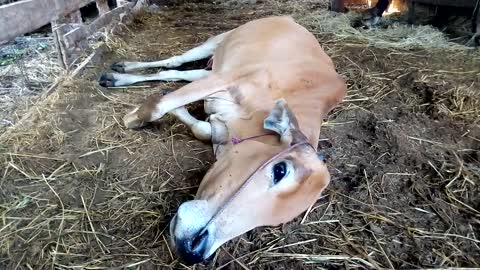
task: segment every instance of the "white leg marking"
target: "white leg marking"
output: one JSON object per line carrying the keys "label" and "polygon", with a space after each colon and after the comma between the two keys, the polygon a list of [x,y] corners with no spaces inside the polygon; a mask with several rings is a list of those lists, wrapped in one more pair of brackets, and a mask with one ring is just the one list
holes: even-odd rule
{"label": "white leg marking", "polygon": [[106,74],[102,79],[106,81],[108,80],[111,84],[104,83],[105,85],[110,86],[122,86],[131,85],[139,82],[154,81],[178,81],[182,80],[189,81],[193,81],[198,80],[207,76],[211,73],[211,71],[200,69],[199,70],[181,71],[173,70],[163,71],[156,74],[148,75],[138,75],[118,73],[114,73]]}
{"label": "white leg marking", "polygon": [[161,67],[168,68],[174,68],[179,66],[185,63],[207,58],[213,55],[215,50],[220,42],[221,42],[230,31],[225,33],[220,34],[206,41],[206,42],[199,46],[189,50],[179,56],[174,56],[164,60],[151,62],[122,62],[112,65],[112,69],[119,72],[127,72],[140,69]]}
{"label": "white leg marking", "polygon": [[211,140],[211,132],[212,132],[210,123],[203,121],[198,120],[191,115],[184,106],[182,106],[173,110],[167,113],[174,115],[178,119],[189,127],[196,138],[203,141],[207,141]]}

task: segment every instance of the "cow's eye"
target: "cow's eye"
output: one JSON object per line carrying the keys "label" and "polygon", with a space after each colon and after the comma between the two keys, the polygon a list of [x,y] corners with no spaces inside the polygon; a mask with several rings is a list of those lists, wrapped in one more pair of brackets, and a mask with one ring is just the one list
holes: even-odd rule
{"label": "cow's eye", "polygon": [[282,161],[274,165],[273,170],[273,183],[276,184],[284,178],[287,173],[287,165],[286,163]]}

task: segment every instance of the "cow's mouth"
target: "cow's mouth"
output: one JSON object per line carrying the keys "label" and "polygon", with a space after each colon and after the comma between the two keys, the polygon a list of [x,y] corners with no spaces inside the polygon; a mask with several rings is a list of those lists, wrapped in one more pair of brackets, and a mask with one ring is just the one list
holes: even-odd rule
{"label": "cow's mouth", "polygon": [[181,261],[186,265],[194,265],[194,264],[207,262],[211,256],[207,253],[210,251],[211,236],[208,229],[201,229],[196,233],[187,237],[180,237],[175,236],[175,229],[177,225],[179,216],[175,215],[170,222],[170,242],[176,253]]}

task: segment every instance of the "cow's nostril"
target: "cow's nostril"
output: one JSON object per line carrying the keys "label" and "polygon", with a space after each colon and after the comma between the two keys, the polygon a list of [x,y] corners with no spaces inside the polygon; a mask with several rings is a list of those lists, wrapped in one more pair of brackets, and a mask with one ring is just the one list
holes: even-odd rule
{"label": "cow's nostril", "polygon": [[201,262],[205,260],[204,256],[208,248],[208,237],[209,235],[208,230],[201,230],[199,234],[190,239],[176,239],[176,249],[178,254],[183,262],[188,265],[192,265]]}
{"label": "cow's nostril", "polygon": [[207,241],[208,237],[208,230],[204,230],[192,240],[192,251],[195,252],[203,253],[203,252],[206,248]]}

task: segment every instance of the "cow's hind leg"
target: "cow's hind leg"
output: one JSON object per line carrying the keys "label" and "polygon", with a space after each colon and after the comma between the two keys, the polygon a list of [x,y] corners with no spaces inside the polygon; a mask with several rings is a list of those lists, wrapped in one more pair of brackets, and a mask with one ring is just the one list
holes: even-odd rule
{"label": "cow's hind leg", "polygon": [[122,73],[141,69],[162,67],[165,68],[174,68],[186,63],[207,58],[213,55],[215,50],[220,42],[231,32],[226,32],[211,38],[201,45],[189,50],[182,54],[178,56],[174,56],[163,60],[151,62],[121,62],[113,64],[111,67],[112,70]]}
{"label": "cow's hind leg", "polygon": [[208,76],[212,72],[204,69],[195,70],[183,71],[172,70],[162,71],[158,73],[149,75],[140,75],[117,73],[107,73],[102,75],[99,80],[99,84],[104,87],[110,87],[125,86],[134,84],[139,82],[154,81],[194,81]]}

